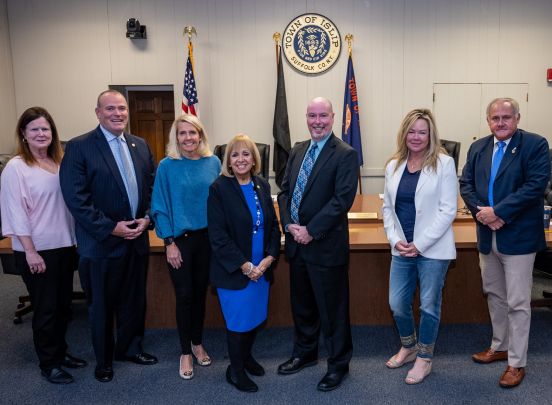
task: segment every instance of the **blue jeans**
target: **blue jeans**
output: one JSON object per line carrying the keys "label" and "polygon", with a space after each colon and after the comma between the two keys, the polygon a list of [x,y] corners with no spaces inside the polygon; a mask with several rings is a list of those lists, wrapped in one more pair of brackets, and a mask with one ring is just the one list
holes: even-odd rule
{"label": "blue jeans", "polygon": [[[389,303],[401,338],[402,345],[406,348],[412,348],[418,344],[418,357],[432,359],[433,351],[438,332],[441,310],[442,292],[450,260],[429,259],[422,256],[412,257],[393,256],[390,271]],[[421,314],[420,318],[419,337],[418,342],[416,338],[415,323],[412,308],[412,304],[418,280],[420,285],[420,306]]]}

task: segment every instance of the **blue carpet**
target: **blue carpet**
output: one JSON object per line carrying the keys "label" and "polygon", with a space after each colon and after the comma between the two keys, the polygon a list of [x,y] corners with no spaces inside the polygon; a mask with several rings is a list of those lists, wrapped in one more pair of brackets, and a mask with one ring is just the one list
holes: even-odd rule
{"label": "blue carpet", "polygon": [[552,403],[552,312],[547,309],[534,310],[529,348],[527,375],[523,383],[518,388],[507,390],[498,387],[498,379],[506,364],[479,365],[471,361],[470,354],[488,347],[491,334],[490,325],[442,325],[438,339],[432,374],[419,386],[407,386],[403,381],[409,367],[393,370],[385,368],[385,360],[397,351],[399,344],[397,333],[393,327],[376,327],[358,326],[353,328],[354,353],[350,374],[339,389],[325,394],[316,390],[316,384],[325,372],[325,350],[321,344],[319,364],[289,377],[276,375],[277,366],[289,356],[292,344],[292,330],[288,328],[265,329],[259,334],[253,353],[267,371],[267,376],[254,378],[259,386],[259,392],[252,394],[241,393],[226,383],[224,375],[228,364],[224,331],[219,329],[206,329],[204,343],[214,361],[211,367],[195,367],[195,378],[189,381],[182,380],[178,374],[179,345],[176,330],[148,330],[144,342],[145,350],[159,357],[160,363],[154,366],[140,366],[129,363],[114,362],[115,377],[111,383],[99,383],[93,378],[94,361],[84,303],[74,304],[74,320],[69,327],[68,338],[71,353],[89,361],[89,366],[79,370],[70,370],[76,382],[65,386],[50,385],[40,375],[32,342],[31,316],[27,314],[22,325],[13,325],[12,318],[17,296],[26,292],[20,278],[0,274],[0,296],[2,300],[0,311],[0,404],[153,404],[172,403],[195,404],[336,404],[500,404],[504,403],[541,404]]}

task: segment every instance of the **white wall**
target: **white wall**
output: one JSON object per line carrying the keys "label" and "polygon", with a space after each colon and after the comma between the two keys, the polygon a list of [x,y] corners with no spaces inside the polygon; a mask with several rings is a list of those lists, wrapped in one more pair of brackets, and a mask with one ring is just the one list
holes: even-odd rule
{"label": "white wall", "polygon": [[14,145],[14,129],[16,125],[15,92],[14,87],[11,52],[6,0],[0,0],[0,153],[12,153]]}
{"label": "white wall", "polygon": [[[543,134],[552,140],[552,127],[549,120],[552,90],[545,82],[546,69],[552,66],[549,44],[552,33],[552,1],[548,0],[356,0],[203,0],[71,0],[8,0],[8,14],[12,53],[17,113],[31,105],[43,105],[52,112],[64,140],[91,129],[97,123],[93,111],[96,95],[110,84],[149,85],[175,85],[175,108],[179,108],[187,43],[182,33],[185,25],[194,25],[198,32],[194,45],[201,117],[207,127],[212,145],[225,142],[238,131],[246,132],[259,142],[271,143],[276,79],[273,33],[284,29],[293,18],[305,12],[316,12],[329,17],[340,30],[343,41],[346,33],[354,34],[354,59],[359,98],[365,164],[363,169],[365,193],[382,191],[382,166],[394,148],[396,131],[404,114],[414,107],[432,107],[433,83],[529,83],[528,111],[523,111],[527,129]],[[284,65],[292,142],[307,138],[304,115],[307,102],[315,96],[324,95],[333,101],[336,113],[335,130],[340,135],[346,67],[346,42],[340,59],[334,68],[321,76],[307,77]],[[125,38],[125,22],[132,16],[147,26],[147,41],[131,41]],[[12,131],[2,120],[1,141]],[[470,100],[458,100],[458,115]],[[462,152],[466,153],[468,145],[462,145]]]}

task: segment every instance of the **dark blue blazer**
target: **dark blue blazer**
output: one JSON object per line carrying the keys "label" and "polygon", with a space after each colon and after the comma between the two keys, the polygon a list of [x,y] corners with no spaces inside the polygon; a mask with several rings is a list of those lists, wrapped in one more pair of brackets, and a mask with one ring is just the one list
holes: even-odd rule
{"label": "dark blue blazer", "polygon": [[[349,252],[349,239],[347,214],[353,203],[356,194],[358,177],[358,153],[347,144],[339,139],[332,133],[320,153],[314,165],[305,187],[299,210],[300,225],[306,225],[308,232],[315,239],[302,248],[305,261],[317,265],[329,267],[348,264]],[[297,144],[291,151],[283,181],[281,191],[278,196],[280,219],[283,228],[292,222],[291,217],[291,205],[292,195],[303,160],[310,144],[309,140]],[[288,258],[293,258],[297,250],[297,244],[291,235],[286,231],[285,253]]]}
{"label": "dark blue blazer", "polygon": [[[544,137],[518,129],[511,138],[496,176],[493,190],[495,203],[494,210],[496,215],[505,221],[505,225],[496,232],[497,249],[502,253],[511,255],[532,253],[546,248],[543,226],[544,191],[550,177],[550,162],[548,144]],[[494,144],[494,136],[490,135],[473,143],[468,152],[467,159],[459,182],[461,195],[474,218],[478,211],[477,206],[489,206],[488,189]],[[492,231],[489,227],[477,221],[478,250],[486,255],[491,251]]]}
{"label": "dark blue blazer", "polygon": [[[132,219],[130,204],[120,171],[107,141],[99,126],[95,130],[70,140],[67,144],[60,170],[60,182],[64,199],[75,220],[75,224],[78,249],[81,256],[90,258],[119,257],[125,254],[130,245],[140,254],[147,254],[149,247],[148,231],[145,232],[131,244],[122,238],[110,235],[118,222]],[[139,201],[136,218],[142,218],[149,212],[152,188],[155,171],[152,154],[146,142],[141,138],[125,133],[137,178]]]}
{"label": "dark blue blazer", "polygon": [[[212,251],[212,257],[210,265],[210,276],[211,284],[215,287],[236,290],[246,288],[250,278],[242,274],[240,267],[252,258],[252,239],[253,219],[240,186],[236,178],[220,175],[210,187],[208,201],[208,230]],[[253,179],[263,212],[264,220],[264,257],[270,255],[277,259],[280,251],[281,237],[277,218],[271,196],[269,184],[261,177],[255,175]],[[267,280],[272,282],[272,271],[274,264],[264,273]]]}

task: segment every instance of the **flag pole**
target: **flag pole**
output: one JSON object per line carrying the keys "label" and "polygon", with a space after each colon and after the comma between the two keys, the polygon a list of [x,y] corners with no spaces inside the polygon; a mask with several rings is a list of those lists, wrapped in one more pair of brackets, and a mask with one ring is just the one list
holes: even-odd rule
{"label": "flag pole", "polygon": [[199,101],[197,95],[197,89],[195,79],[195,67],[193,53],[193,49],[192,36],[197,34],[196,28],[193,26],[186,26],[183,32],[183,36],[188,38],[188,55],[187,55],[183,89],[182,98],[182,113],[191,114],[199,117]]}
{"label": "flag pole", "polygon": [[279,42],[280,42],[281,35],[279,32],[275,32],[273,35],[273,39],[275,43],[276,61],[277,65],[279,63],[280,53],[280,46]]}
{"label": "flag pole", "polygon": [[[348,33],[345,37],[346,42],[347,40],[348,46],[348,55],[351,59],[352,57],[352,44],[354,37],[352,34]],[[361,171],[360,166],[358,168],[357,177],[359,192],[361,195],[363,194],[362,187]]]}
{"label": "flag pole", "polygon": [[195,66],[193,56],[193,52],[192,35],[196,35],[197,37],[197,32],[195,27],[193,26],[185,26],[183,35],[188,37],[188,55],[190,59],[192,66],[192,68],[195,72]]}

